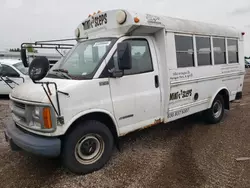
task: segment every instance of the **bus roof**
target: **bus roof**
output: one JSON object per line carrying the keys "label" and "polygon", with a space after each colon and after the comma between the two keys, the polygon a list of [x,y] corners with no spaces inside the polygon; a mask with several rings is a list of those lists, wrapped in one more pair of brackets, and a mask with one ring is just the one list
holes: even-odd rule
{"label": "bus roof", "polygon": [[201,22],[189,20],[182,19],[169,17],[163,16],[165,17],[161,17],[162,22],[164,25],[167,31],[171,31],[183,33],[198,34],[217,36],[237,37],[239,37],[241,33],[236,29],[234,27],[219,25],[208,23]]}
{"label": "bus roof", "polygon": [[161,28],[165,28],[165,30],[177,33],[193,34],[200,35],[206,35],[237,38],[241,37],[241,32],[233,27],[228,26],[224,26],[213,24],[201,22],[182,19],[156,15],[146,14],[142,14],[137,12],[125,10],[109,10],[111,11],[101,12],[90,16],[81,23],[78,27],[76,31],[76,36],[79,37],[93,36],[94,37],[101,36],[105,37],[109,36],[121,36],[130,33],[136,32],[137,34],[141,33],[142,34],[154,33]]}

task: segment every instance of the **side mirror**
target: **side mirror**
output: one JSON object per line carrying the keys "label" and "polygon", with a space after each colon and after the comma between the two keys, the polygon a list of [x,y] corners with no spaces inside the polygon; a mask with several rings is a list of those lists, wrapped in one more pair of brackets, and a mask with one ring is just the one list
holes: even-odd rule
{"label": "side mirror", "polygon": [[34,58],[32,62],[30,63],[29,70],[29,76],[33,81],[37,81],[42,79],[46,76],[48,71],[49,71],[50,66],[49,61],[46,57],[42,56]]}
{"label": "side mirror", "polygon": [[2,76],[2,72],[3,68],[2,64],[0,62],[0,76]]}
{"label": "side mirror", "polygon": [[118,65],[120,70],[124,70],[131,69],[132,67],[131,49],[131,44],[127,42],[120,42],[122,43],[118,43],[117,49],[118,55]]}
{"label": "side mirror", "polygon": [[20,53],[22,62],[24,66],[24,67],[28,67],[29,66],[28,63],[27,59],[26,50],[25,48],[21,48],[21,49]]}

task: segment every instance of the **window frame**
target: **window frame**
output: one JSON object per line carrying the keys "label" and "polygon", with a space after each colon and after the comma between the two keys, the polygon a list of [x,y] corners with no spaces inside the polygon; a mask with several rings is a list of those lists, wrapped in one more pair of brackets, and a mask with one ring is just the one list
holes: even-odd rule
{"label": "window frame", "polygon": [[[239,64],[239,39],[235,38],[231,38],[230,37],[226,38],[226,46],[227,44],[226,48],[227,52],[227,56],[228,60],[227,58],[227,64]],[[228,40],[232,40],[236,41],[237,48],[237,52],[236,50],[235,52],[237,56],[236,59],[237,57],[237,62],[234,62],[230,63],[229,58],[228,44]]]}
{"label": "window frame", "polygon": [[[213,55],[213,66],[216,66],[219,65],[217,66],[226,65],[228,64],[228,60],[227,45],[227,37],[221,37],[215,36],[211,36],[212,40],[212,43],[213,47],[212,45]],[[224,53],[225,63],[221,64],[216,64],[215,58],[214,43],[214,39],[222,39],[224,40],[224,44],[225,50],[223,53]]]}
{"label": "window frame", "polygon": [[[213,48],[213,42],[212,42],[213,40],[211,36],[207,35],[194,35],[195,39],[195,53],[197,57],[197,67],[213,66],[214,65],[214,61]],[[197,38],[207,38],[209,40],[210,54],[210,64],[206,65],[199,65],[198,55],[199,53],[198,54],[197,42]]]}
{"label": "window frame", "polygon": [[[195,36],[197,35],[186,34],[178,33],[174,33],[175,48],[176,62],[177,69],[186,68],[190,68],[195,67],[197,66],[196,59],[197,61],[196,45]],[[178,60],[177,55],[178,53],[182,53],[186,52],[186,53],[189,51],[177,51],[176,38],[175,38],[176,36],[189,37],[192,39],[192,44],[193,50],[192,48],[193,52],[192,50],[193,54],[192,53],[193,58],[193,65],[191,66],[178,67]]]}

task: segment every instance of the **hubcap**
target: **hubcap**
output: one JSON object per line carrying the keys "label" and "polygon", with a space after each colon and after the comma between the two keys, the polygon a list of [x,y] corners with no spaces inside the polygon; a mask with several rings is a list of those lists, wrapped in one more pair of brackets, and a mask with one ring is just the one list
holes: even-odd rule
{"label": "hubcap", "polygon": [[83,136],[77,143],[75,149],[75,156],[79,163],[87,165],[92,164],[99,160],[102,155],[103,154],[105,145],[103,140],[101,136],[97,134],[90,134]]}
{"label": "hubcap", "polygon": [[220,101],[216,101],[213,106],[213,113],[215,118],[219,118],[222,112],[222,103]]}

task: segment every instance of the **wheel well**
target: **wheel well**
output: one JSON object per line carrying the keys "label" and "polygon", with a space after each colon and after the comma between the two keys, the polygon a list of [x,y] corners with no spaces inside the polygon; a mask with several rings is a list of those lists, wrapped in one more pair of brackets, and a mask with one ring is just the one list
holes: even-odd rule
{"label": "wheel well", "polygon": [[117,130],[115,124],[110,116],[104,113],[100,112],[94,112],[82,116],[73,122],[72,124],[67,131],[65,135],[66,135],[73,130],[76,125],[81,122],[82,123],[87,120],[95,120],[100,122],[106,125],[110,130],[116,142],[118,138],[118,135]]}
{"label": "wheel well", "polygon": [[225,109],[229,110],[230,109],[229,100],[229,94],[227,90],[226,89],[222,89],[217,95],[221,95],[223,97],[224,101]]}

